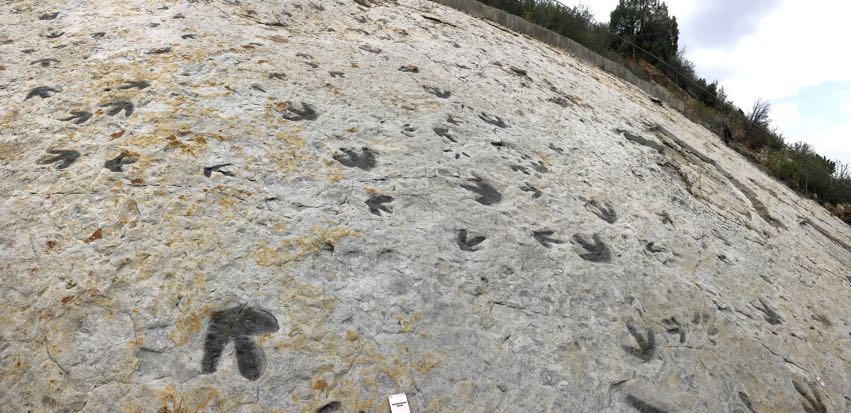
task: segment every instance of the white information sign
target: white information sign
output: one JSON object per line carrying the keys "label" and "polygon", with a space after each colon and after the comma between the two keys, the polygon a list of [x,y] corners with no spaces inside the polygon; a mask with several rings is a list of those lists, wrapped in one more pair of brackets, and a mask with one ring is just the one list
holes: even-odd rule
{"label": "white information sign", "polygon": [[389,396],[389,402],[391,410],[391,413],[410,413],[410,409],[408,403],[407,398],[405,393],[398,394]]}

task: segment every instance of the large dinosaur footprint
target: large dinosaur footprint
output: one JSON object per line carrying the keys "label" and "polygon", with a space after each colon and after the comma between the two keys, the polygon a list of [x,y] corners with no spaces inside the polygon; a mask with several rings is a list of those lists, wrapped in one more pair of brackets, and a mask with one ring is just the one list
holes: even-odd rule
{"label": "large dinosaur footprint", "polygon": [[215,373],[220,358],[228,342],[233,340],[237,359],[237,365],[241,375],[250,380],[257,380],[262,373],[264,357],[263,352],[256,344],[251,336],[274,332],[280,329],[277,320],[272,314],[265,311],[249,307],[239,306],[212,313],[204,343],[204,354],[202,360],[202,373]]}

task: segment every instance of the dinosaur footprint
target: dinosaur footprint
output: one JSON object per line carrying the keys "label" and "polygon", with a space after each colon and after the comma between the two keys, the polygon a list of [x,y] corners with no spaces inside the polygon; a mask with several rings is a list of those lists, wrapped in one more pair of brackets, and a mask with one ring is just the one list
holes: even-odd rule
{"label": "dinosaur footprint", "polygon": [[286,108],[286,113],[282,113],[282,117],[287,120],[294,121],[299,121],[306,120],[313,121],[318,119],[318,114],[312,106],[304,102],[301,102],[301,108],[295,106],[295,104],[291,102],[287,102],[285,106]]}
{"label": "dinosaur footprint", "polygon": [[370,170],[376,165],[375,154],[372,150],[367,147],[363,147],[361,150],[361,154],[357,154],[354,150],[345,148],[340,149],[344,154],[337,154],[333,155],[333,158],[342,164],[347,167],[356,167],[363,170]]}
{"label": "dinosaur footprint", "polygon": [[113,172],[123,172],[123,166],[137,162],[138,158],[130,157],[129,151],[122,151],[116,158],[109,160],[104,163],[104,167],[108,169]]}
{"label": "dinosaur footprint", "polygon": [[436,96],[443,99],[449,98],[451,96],[451,92],[449,91],[444,91],[432,86],[423,86],[423,89],[427,92]]}
{"label": "dinosaur footprint", "polygon": [[224,164],[220,164],[209,167],[203,167],[203,173],[206,177],[210,178],[213,172],[218,172],[226,176],[233,177],[235,175],[231,172],[223,169],[221,169],[232,165],[229,163]]}
{"label": "dinosaur footprint", "polygon": [[589,252],[585,253],[579,254],[580,257],[588,261],[595,262],[607,263],[611,261],[611,252],[607,245],[603,242],[598,234],[593,234],[593,243],[586,238],[578,234],[574,234],[573,240]]}
{"label": "dinosaur footprint", "polygon": [[782,324],[782,318],[766,301],[761,298],[758,298],[762,308],[755,306],[753,307],[755,308],[763,313],[763,317],[769,324],[774,325],[778,325]]}
{"label": "dinosaur footprint", "polygon": [[275,332],[279,329],[277,319],[271,314],[265,311],[248,307],[235,307],[215,312],[211,316],[204,342],[204,352],[202,360],[202,373],[212,373],[216,371],[220,359],[225,347],[229,341],[234,340],[237,365],[241,375],[250,380],[255,380],[259,378],[263,367],[263,352],[255,343],[251,336]]}
{"label": "dinosaur footprint", "polygon": [[60,170],[68,168],[76,159],[80,157],[80,152],[73,150],[48,150],[48,153],[58,155],[54,157],[42,157],[37,163],[40,165],[45,165],[55,163],[57,163],[56,168]]}
{"label": "dinosaur footprint", "polygon": [[827,413],[827,408],[822,400],[821,395],[818,389],[811,385],[810,385],[813,395],[814,396],[810,396],[808,391],[805,389],[797,382],[793,381],[793,385],[795,389],[805,400],[802,405],[806,413]]}
{"label": "dinosaur footprint", "polygon": [[125,90],[135,88],[141,90],[151,86],[151,83],[148,81],[129,81],[123,85],[118,87],[118,89]]}
{"label": "dinosaur footprint", "polygon": [[536,231],[532,233],[534,239],[538,241],[542,245],[546,248],[551,248],[551,244],[562,244],[565,242],[559,239],[551,238],[555,231],[547,230],[542,231]]}
{"label": "dinosaur footprint", "polygon": [[43,99],[51,97],[51,94],[60,92],[59,90],[52,87],[46,86],[40,86],[32,89],[30,91],[25,98],[25,101],[33,97],[37,96]]}
{"label": "dinosaur footprint", "polygon": [[385,204],[393,201],[395,199],[393,197],[385,195],[380,195],[378,196],[374,196],[370,198],[365,202],[368,206],[372,214],[380,216],[382,215],[382,211],[388,213],[392,213],[392,209],[388,206],[384,205]]}
{"label": "dinosaur footprint", "polygon": [[92,117],[92,113],[85,111],[74,111],[69,114],[72,116],[60,120],[65,121],[69,121],[74,120],[73,124],[80,124],[84,123]]}
{"label": "dinosaur footprint", "polygon": [[670,334],[678,334],[680,344],[685,343],[686,337],[686,331],[680,323],[673,317],[661,320],[666,327],[666,332]]}
{"label": "dinosaur footprint", "polygon": [[638,347],[621,346],[629,354],[647,362],[651,360],[655,354],[656,348],[655,336],[652,330],[648,329],[646,335],[646,339],[636,328],[632,323],[627,323],[627,329],[638,345]]}
{"label": "dinosaur footprint", "polygon": [[31,66],[33,64],[38,64],[43,67],[49,67],[51,63],[58,63],[59,61],[58,59],[52,58],[42,58],[44,59],[39,59],[31,62]]}
{"label": "dinosaur footprint", "polygon": [[601,219],[611,224],[615,223],[618,217],[613,207],[607,201],[604,205],[594,200],[593,200],[586,204],[586,209],[593,213]]}
{"label": "dinosaur footprint", "polygon": [[449,132],[449,128],[436,127],[432,130],[439,136],[445,138],[454,143],[457,143],[457,141]]}
{"label": "dinosaur footprint", "polygon": [[114,101],[99,105],[102,107],[107,107],[111,108],[107,111],[107,115],[113,116],[124,110],[125,117],[129,117],[134,111],[134,106],[132,102],[126,101]]}
{"label": "dinosaur footprint", "polygon": [[475,186],[462,184],[461,187],[467,190],[475,193],[479,195],[476,199],[476,201],[484,205],[492,205],[500,202],[502,198],[501,194],[496,189],[481,178],[477,176],[467,180],[475,184]]}
{"label": "dinosaur footprint", "polygon": [[464,251],[471,252],[475,252],[480,250],[476,248],[474,248],[487,238],[483,236],[477,236],[472,238],[468,238],[468,233],[465,229],[461,229],[458,233],[456,241],[460,249]]}
{"label": "dinosaur footprint", "polygon": [[528,192],[532,192],[532,198],[535,199],[539,198],[542,194],[542,193],[543,192],[538,189],[527,183],[525,183],[525,186],[521,187],[520,188],[521,191]]}
{"label": "dinosaur footprint", "polygon": [[503,120],[503,119],[497,116],[491,116],[483,112],[478,117],[487,123],[496,126],[500,128],[508,128],[507,124]]}

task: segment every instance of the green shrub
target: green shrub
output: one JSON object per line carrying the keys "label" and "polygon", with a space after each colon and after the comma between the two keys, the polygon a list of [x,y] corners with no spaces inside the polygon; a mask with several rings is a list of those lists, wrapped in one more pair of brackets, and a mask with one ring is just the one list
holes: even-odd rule
{"label": "green shrub", "polygon": [[800,176],[800,167],[799,163],[791,159],[787,156],[785,151],[780,151],[776,152],[770,152],[768,159],[768,168],[772,175],[796,189],[797,187]]}

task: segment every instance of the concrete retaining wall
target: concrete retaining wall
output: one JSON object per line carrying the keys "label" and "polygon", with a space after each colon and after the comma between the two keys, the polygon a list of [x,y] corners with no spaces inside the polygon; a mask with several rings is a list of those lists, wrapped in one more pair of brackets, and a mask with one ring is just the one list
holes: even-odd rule
{"label": "concrete retaining wall", "polygon": [[663,101],[681,112],[685,109],[684,102],[675,98],[662,86],[639,78],[623,65],[612,61],[592,51],[573,40],[538,25],[529,22],[519,17],[486,5],[476,0],[431,0],[437,3],[456,9],[478,18],[486,19],[509,29],[529,36],[546,43],[564,50],[590,64],[600,68],[636,86],[648,94]]}

